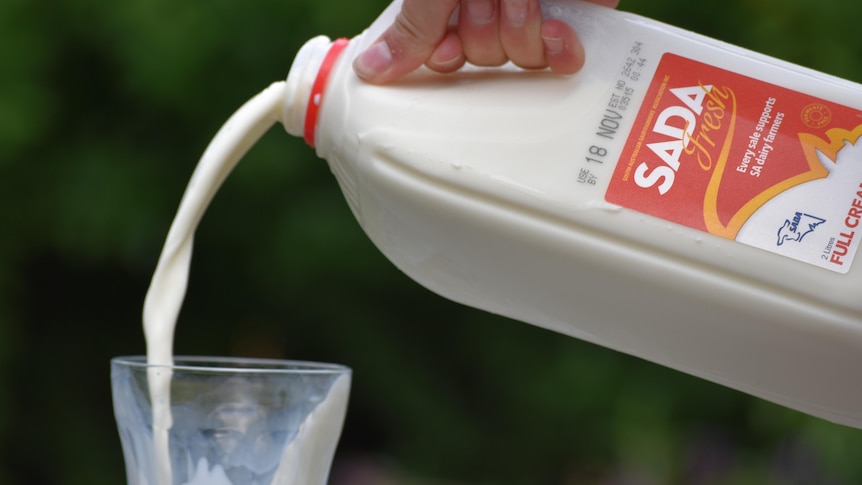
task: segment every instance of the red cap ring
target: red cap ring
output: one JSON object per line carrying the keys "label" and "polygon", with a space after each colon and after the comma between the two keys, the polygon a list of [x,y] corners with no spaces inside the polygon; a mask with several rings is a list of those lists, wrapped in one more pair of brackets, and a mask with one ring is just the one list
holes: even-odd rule
{"label": "red cap ring", "polygon": [[313,148],[315,146],[315,142],[317,119],[327,81],[336,61],[341,53],[349,43],[349,39],[344,38],[340,38],[335,40],[326,55],[318,71],[318,73],[313,84],[307,105],[304,130],[304,138],[306,143]]}

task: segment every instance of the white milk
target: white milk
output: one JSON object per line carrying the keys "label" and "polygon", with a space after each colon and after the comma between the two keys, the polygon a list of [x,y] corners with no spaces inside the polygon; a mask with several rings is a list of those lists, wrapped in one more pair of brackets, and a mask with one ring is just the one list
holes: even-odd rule
{"label": "white milk", "polygon": [[[283,82],[275,83],[236,112],[221,129],[203,155],[190,181],[171,227],[146,297],[143,317],[148,363],[168,366],[173,364],[173,339],[176,322],[186,290],[194,232],[208,205],[224,180],[243,155],[278,118],[281,112],[285,88]],[[332,444],[339,434],[349,395],[349,377],[341,376],[336,380],[324,401],[317,406],[301,427],[297,435],[285,450],[273,485],[307,485],[325,482],[325,476],[305,477],[306,470],[323,470],[332,457]],[[172,484],[169,454],[169,433],[172,423],[170,408],[170,388],[171,374],[162,368],[153,368],[149,375],[150,394],[153,405],[153,434],[158,474],[157,484]],[[243,485],[230,483],[222,470],[200,461],[196,469],[196,477],[186,485]]]}
{"label": "white milk", "polygon": [[[221,129],[203,155],[189,183],[171,227],[145,299],[143,317],[148,363],[169,366],[173,364],[173,341],[175,325],[186,291],[194,232],[207,207],[221,184],[242,156],[277,119],[277,112],[271,107],[279,103],[283,90],[283,83],[276,83],[240,109]],[[170,410],[170,373],[161,368],[152,368],[149,377],[150,394],[153,407],[153,427],[158,473],[158,484],[172,484],[169,454],[168,437],[172,422]]]}
{"label": "white milk", "polygon": [[[324,484],[327,477],[328,467],[331,460],[333,437],[337,437],[340,433],[349,393],[350,383],[346,376],[341,376],[335,381],[326,399],[318,405],[305,420],[296,434],[284,450],[277,469],[272,479],[271,485],[301,485]],[[194,477],[183,485],[240,485],[231,482],[221,465],[211,466],[204,458],[196,464]]]}
{"label": "white milk", "polygon": [[332,445],[334,437],[339,436],[346,409],[351,381],[345,376],[340,376],[332,386],[325,400],[318,405],[302,424],[297,434],[286,447],[271,485],[301,485],[322,484],[326,482],[329,464],[332,458]]}
{"label": "white milk", "polygon": [[[587,63],[577,76],[559,76],[547,71],[525,72],[509,66],[491,69],[468,68],[445,77],[422,69],[392,86],[371,86],[357,80],[350,62],[389,25],[399,5],[394,3],[371,28],[337,54],[326,37],[314,38],[299,52],[285,85],[278,83],[250,102],[249,115],[237,114],[217,136],[193,178],[157,269],[144,313],[150,358],[155,362],[170,362],[173,327],[185,287],[192,232],[209,200],[240,155],[279,117],[290,134],[308,137],[334,173],[357,220],[378,248],[408,276],[447,298],[625,352],[837,422],[862,427],[862,391],[856,370],[862,365],[862,263],[853,261],[862,239],[862,163],[854,147],[862,133],[862,87],[634,15],[572,0],[543,0],[544,14],[572,23],[586,47]],[[154,381],[153,396],[168,402],[167,390]]]}

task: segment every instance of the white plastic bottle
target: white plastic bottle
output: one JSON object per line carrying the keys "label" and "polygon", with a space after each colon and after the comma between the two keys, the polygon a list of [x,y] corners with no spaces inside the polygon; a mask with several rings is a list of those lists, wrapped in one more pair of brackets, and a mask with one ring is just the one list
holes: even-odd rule
{"label": "white plastic bottle", "polygon": [[452,300],[622,351],[839,423],[862,428],[862,261],[855,261],[862,235],[862,144],[854,145],[862,134],[862,86],[760,55],[638,16],[573,0],[546,0],[543,14],[572,23],[586,47],[586,67],[573,77],[503,68],[468,68],[447,76],[421,70],[391,86],[361,83],[351,68],[352,59],[375,39],[393,19],[395,4],[367,31],[349,42],[315,38],[300,50],[286,83],[283,121],[289,133],[305,137],[329,163],[358,222],[381,251],[406,274],[433,291]]}

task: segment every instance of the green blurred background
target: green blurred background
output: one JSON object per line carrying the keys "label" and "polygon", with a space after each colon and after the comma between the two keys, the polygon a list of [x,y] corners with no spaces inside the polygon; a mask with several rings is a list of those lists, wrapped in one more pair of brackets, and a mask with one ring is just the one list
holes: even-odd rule
{"label": "green blurred background", "polygon": [[[276,128],[257,145],[224,186],[200,227],[188,296],[177,334],[177,353],[287,357],[346,363],[356,370],[351,404],[332,479],[333,485],[436,484],[862,484],[862,432],[830,424],[700,380],[585,343],[456,305],[427,292],[399,273],[372,247],[353,219],[328,170],[301,141]],[[385,8],[385,0],[59,0],[3,0],[0,4],[0,418],[0,485],[124,484],[124,469],[110,403],[108,360],[114,355],[143,353],[140,312],[143,296],[181,192],[205,144],[234,109],[272,81],[284,77],[299,46],[313,35],[353,36]],[[853,80],[862,81],[862,3],[857,0],[734,0],[699,2],[676,0],[624,0],[621,7]]]}

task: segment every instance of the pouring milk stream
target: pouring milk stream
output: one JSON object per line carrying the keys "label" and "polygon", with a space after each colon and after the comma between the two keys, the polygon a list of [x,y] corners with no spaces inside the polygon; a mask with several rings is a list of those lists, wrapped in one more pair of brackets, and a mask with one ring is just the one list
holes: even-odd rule
{"label": "pouring milk stream", "polygon": [[[218,188],[245,152],[278,118],[279,113],[273,108],[280,105],[284,95],[284,83],[276,83],[242,107],[221,129],[205,152],[190,181],[170,230],[146,298],[144,308],[144,327],[147,344],[147,363],[168,366],[173,364],[173,339],[175,325],[186,290],[194,231]],[[349,391],[349,377],[341,376],[332,386],[327,396],[304,421],[296,436],[291,439],[282,457],[272,483],[279,485],[301,485],[324,484],[325,477],[308,475],[307,469],[318,470],[322,467],[300,467],[301,461],[330,461],[328,442],[330,436],[336,435],[346,408]],[[159,484],[173,484],[169,452],[169,434],[172,423],[170,408],[170,393],[171,373],[167,367],[153,367],[148,369],[148,379],[153,410],[153,435]],[[202,463],[193,479],[183,485],[234,485],[222,474],[212,474]],[[321,447],[315,443],[318,439],[326,441]]]}
{"label": "pouring milk stream", "polygon": [[[409,276],[436,293],[456,301],[635,355],[836,422],[862,428],[862,392],[856,369],[862,367],[862,263],[854,263],[862,233],[862,86],[627,13],[573,0],[543,0],[543,14],[572,24],[585,46],[587,63],[574,77],[512,68],[467,68],[446,76],[421,69],[393,86],[371,86],[356,79],[350,63],[391,21],[399,5],[395,3],[365,32],[350,41],[313,38],[299,51],[286,81],[273,84],[238,111],[215,136],[192,177],[169,234],[146,300],[144,315],[149,361],[171,363],[173,330],[185,291],[194,230],[210,200],[241,156],[277,121],[309,142],[329,164],[357,221],[385,256]],[[153,375],[151,392],[163,435],[157,445],[167,454],[169,375]]]}

